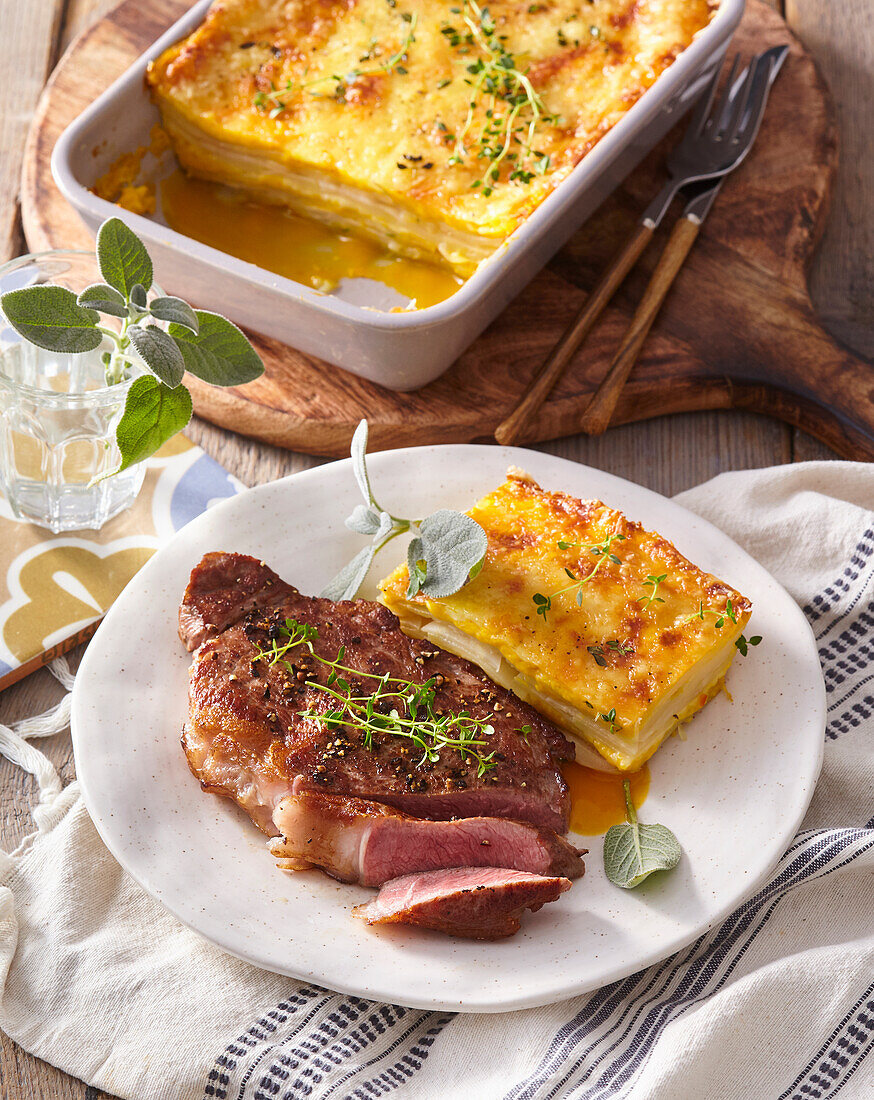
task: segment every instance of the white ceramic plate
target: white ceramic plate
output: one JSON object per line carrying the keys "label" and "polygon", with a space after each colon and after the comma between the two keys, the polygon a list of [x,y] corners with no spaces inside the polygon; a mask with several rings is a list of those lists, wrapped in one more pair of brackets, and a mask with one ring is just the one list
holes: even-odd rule
{"label": "white ceramic plate", "polygon": [[[766,571],[717,529],[663,497],[611,475],[537,452],[476,446],[440,446],[380,453],[368,460],[377,499],[394,514],[421,515],[441,506],[463,509],[500,482],[509,463],[526,468],[545,486],[604,500],[671,539],[693,561],[739,588],[755,603],[751,631],[765,638],[746,660],[738,658],[729,679],[733,702],[720,695],[688,727],[688,740],[671,739],[656,756],[643,817],[672,827],[684,849],[679,868],[630,892],[613,887],[603,875],[600,838],[591,840],[586,876],[558,901],[527,917],[518,936],[493,944],[466,942],[411,928],[370,929],[348,911],[373,892],[337,883],[316,871],[287,876],[276,869],[261,835],[232,804],[201,792],[180,749],[189,660],[176,636],[177,608],[191,568],[206,551],[223,549],[257,555],[304,592],[316,592],[364,542],[342,524],[359,499],[349,461],[337,462],[243,493],[193,520],[141,570],[115,603],[87,650],[76,681],[72,721],[77,771],[90,814],[105,843],[127,871],[184,923],[225,950],[264,968],[310,980],[346,992],[416,1007],[493,1012],[553,1002],[621,978],[680,949],[730,912],[762,882],[793,836],[808,804],[820,768],[824,726],[824,689],[813,637],[799,608]],[[395,565],[403,550],[395,542],[376,565],[381,576]]]}

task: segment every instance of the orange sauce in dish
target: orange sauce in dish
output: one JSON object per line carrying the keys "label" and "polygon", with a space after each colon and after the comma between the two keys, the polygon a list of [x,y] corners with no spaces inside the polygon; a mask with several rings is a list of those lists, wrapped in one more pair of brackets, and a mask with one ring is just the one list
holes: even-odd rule
{"label": "orange sauce in dish", "polygon": [[647,765],[637,772],[621,774],[601,772],[573,762],[562,765],[561,771],[570,791],[571,805],[569,830],[587,837],[605,833],[611,825],[627,820],[623,786],[624,779],[630,780],[632,799],[638,809],[645,801],[650,786],[650,774]]}
{"label": "orange sauce in dish", "polygon": [[163,214],[169,227],[202,243],[315,289],[332,289],[342,278],[366,278],[381,282],[415,302],[415,308],[425,308],[445,300],[461,286],[463,281],[449,270],[427,262],[402,257],[375,243],[353,235],[343,234],[316,221],[295,214],[286,208],[258,203],[227,187],[189,177],[178,169],[159,184]]}

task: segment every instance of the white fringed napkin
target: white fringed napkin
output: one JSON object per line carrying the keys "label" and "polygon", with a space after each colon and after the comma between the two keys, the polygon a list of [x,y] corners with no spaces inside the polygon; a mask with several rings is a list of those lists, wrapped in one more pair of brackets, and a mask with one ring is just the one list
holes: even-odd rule
{"label": "white fringed napkin", "polygon": [[67,718],[64,703],[46,722],[0,729],[0,749],[38,777],[43,795],[34,815],[39,830],[12,854],[0,853],[0,1026],[25,1049],[108,1092],[140,1100],[347,1100],[470,1100],[545,1100],[549,1098],[665,1100],[856,1100],[874,1097],[874,998],[874,806],[874,606],[874,465],[813,463],[723,476],[680,497],[680,502],[720,526],[766,566],[803,607],[818,638],[830,704],[823,774],[804,825],[767,886],[718,927],[668,961],[586,996],[552,1006],[499,1016],[433,1013],[375,1004],[260,971],[221,953],[179,924],[127,876],[107,853],[90,822],[75,782],[62,791],[52,768],[28,740]]}

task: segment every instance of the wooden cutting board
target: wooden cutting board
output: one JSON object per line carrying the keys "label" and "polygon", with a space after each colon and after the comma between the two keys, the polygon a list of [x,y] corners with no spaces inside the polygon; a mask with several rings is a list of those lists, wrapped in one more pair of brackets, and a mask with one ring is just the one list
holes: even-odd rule
{"label": "wooden cutting board", "polygon": [[[833,102],[813,60],[774,11],[758,0],[751,0],[733,46],[745,56],[780,43],[789,43],[792,51],[776,84],[755,150],[740,170],[730,177],[666,303],[621,399],[614,422],[627,422],[680,411],[736,407],[772,414],[813,434],[846,457],[874,459],[874,370],[827,335],[814,315],[805,278],[824,219],[838,156]],[[394,393],[270,340],[256,340],[267,367],[265,377],[241,389],[219,390],[190,379],[198,414],[215,423],[271,443],[314,454],[345,455],[357,421],[368,417],[372,449],[427,443],[486,439],[511,408],[602,270],[631,232],[637,216],[662,182],[665,151],[677,137],[671,134],[444,376],[415,394]],[[56,189],[50,173],[50,151],[63,128],[188,8],[185,0],[126,0],[71,45],[47,86],[29,134],[22,185],[22,221],[31,250],[87,245],[90,235]],[[526,441],[538,441],[574,433],[589,397],[605,371],[661,249],[678,205],[538,416]],[[185,288],[165,279],[167,289],[185,296]]]}

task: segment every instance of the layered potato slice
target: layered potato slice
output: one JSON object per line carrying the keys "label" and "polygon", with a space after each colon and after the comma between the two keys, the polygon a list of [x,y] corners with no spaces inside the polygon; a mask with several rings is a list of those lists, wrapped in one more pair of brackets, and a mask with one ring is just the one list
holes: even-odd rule
{"label": "layered potato slice", "polygon": [[192,34],[167,50],[149,66],[147,80],[178,159],[189,174],[231,185],[346,230],[351,228],[405,254],[444,261],[465,277],[538,205],[706,26],[717,8],[717,0],[549,0],[543,3],[495,0],[481,6],[472,0],[449,4],[441,0],[219,0]]}
{"label": "layered potato slice", "polygon": [[727,584],[696,567],[667,540],[598,501],[582,501],[560,492],[546,492],[523,473],[511,471],[506,482],[468,511],[487,533],[488,549],[481,572],[454,595],[439,599],[408,595],[409,571],[403,564],[381,583],[381,599],[399,618],[404,632],[429,640],[480,665],[490,677],[548,716],[574,739],[579,762],[636,771],[670,735],[719,692],[752,609],[749,600]]}

